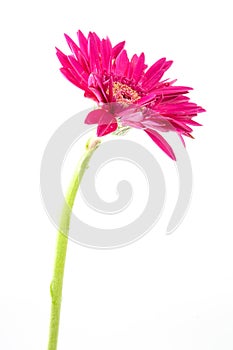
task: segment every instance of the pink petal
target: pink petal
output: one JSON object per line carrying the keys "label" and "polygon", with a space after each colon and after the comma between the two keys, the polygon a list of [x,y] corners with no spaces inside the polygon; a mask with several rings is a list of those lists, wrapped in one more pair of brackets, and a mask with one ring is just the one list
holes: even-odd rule
{"label": "pink petal", "polygon": [[[166,61],[161,65],[160,64],[159,69],[156,70],[156,65],[154,68],[151,72],[151,74],[150,78],[149,78],[145,76],[146,80],[143,82],[143,86],[150,90],[151,89],[157,85],[164,74],[168,68],[172,65],[172,61]],[[170,86],[170,83],[169,84]]]}
{"label": "pink petal", "polygon": [[129,64],[129,66],[128,77],[127,75],[128,79],[132,79],[133,74],[136,66],[138,62],[139,57],[135,54],[134,54]]}
{"label": "pink petal", "polygon": [[100,50],[101,54],[102,67],[103,71],[109,72],[108,71],[109,65],[111,54],[111,53],[108,46],[107,45],[106,40],[104,39],[102,39]]}
{"label": "pink petal", "polygon": [[174,127],[176,131],[187,132],[189,133],[192,132],[192,129],[184,123],[180,121],[178,121],[175,119],[171,119],[171,121],[170,119],[171,123]]}
{"label": "pink petal", "polygon": [[98,88],[90,87],[89,86],[89,90],[94,94],[95,98],[96,101],[101,102],[105,102],[105,101],[100,90]]}
{"label": "pink petal", "polygon": [[181,140],[184,147],[186,147],[184,139],[181,133],[178,134]]}
{"label": "pink petal", "polygon": [[[169,98],[169,105],[175,104],[179,104],[184,102],[188,102],[190,99],[190,98],[184,95],[179,95],[175,96],[171,97],[173,98]],[[161,102],[162,105],[165,102],[167,104],[165,97]],[[158,90],[157,88],[156,91]]]}
{"label": "pink petal", "polygon": [[63,68],[60,68],[61,73],[72,83],[76,86],[80,88],[81,89],[85,90],[85,85],[84,87],[80,80],[79,78],[78,80],[77,76],[73,76],[75,75],[70,71],[72,70],[65,68],[61,67]]}
{"label": "pink petal", "polygon": [[112,45],[110,40],[107,36],[106,41],[106,46],[108,50],[109,54],[110,52],[109,57],[110,55],[109,63],[108,72],[111,72],[112,64]]}
{"label": "pink petal", "polygon": [[61,51],[57,48],[56,47],[57,52],[56,50],[56,54],[59,60],[63,67],[70,68],[70,64],[68,59],[66,55]]}
{"label": "pink petal", "polygon": [[86,58],[83,52],[80,51],[78,54],[78,55],[77,59],[79,63],[80,63],[83,68],[83,70],[89,74],[90,74],[90,68],[89,63]]}
{"label": "pink petal", "polygon": [[101,41],[97,34],[94,32],[92,34],[95,42],[96,44],[96,48],[97,46],[98,51],[100,51]]}
{"label": "pink petal", "polygon": [[98,103],[99,102],[98,99],[94,93],[90,90],[85,90],[84,97],[89,98],[93,100]]}
{"label": "pink petal", "polygon": [[115,59],[123,49],[125,44],[125,41],[123,41],[119,43],[113,47],[112,52],[112,58]]}
{"label": "pink petal", "polygon": [[146,104],[150,102],[155,99],[156,95],[156,94],[154,91],[153,93],[149,93],[151,94],[146,95],[137,101],[136,100],[136,104],[141,106]]}
{"label": "pink petal", "polygon": [[154,91],[158,94],[168,95],[172,95],[188,93],[190,89],[191,91],[192,89],[191,87],[179,86],[169,86],[167,87],[163,87],[159,89],[155,88]]}
{"label": "pink petal", "polygon": [[155,74],[159,71],[160,71],[166,61],[166,58],[162,58],[156,62],[149,68],[145,74],[145,83],[151,79],[154,75]]}
{"label": "pink petal", "polygon": [[109,81],[109,90],[108,97],[108,101],[111,102],[113,101],[113,78],[114,77],[110,76]]}
{"label": "pink petal", "polygon": [[82,52],[75,42],[71,39],[68,35],[64,34],[67,42],[70,48],[70,49],[74,56],[77,60],[82,66],[85,71],[88,71],[89,69],[89,64],[88,64],[85,52]]}
{"label": "pink petal", "polygon": [[94,92],[99,102],[108,102],[108,100],[105,91],[103,87],[103,84],[101,80],[98,76],[94,74],[90,74],[90,75],[88,79],[88,86],[90,90]]}
{"label": "pink petal", "polygon": [[103,72],[109,73],[111,72],[112,60],[112,48],[110,40],[108,38],[106,39],[102,39],[102,44],[100,50],[102,62],[102,66]]}
{"label": "pink petal", "polygon": [[118,76],[124,77],[128,69],[129,61],[126,50],[123,50],[117,57],[115,63],[116,64],[115,69],[115,74]]}
{"label": "pink petal", "polygon": [[80,79],[84,81],[87,86],[88,76],[89,78],[89,76],[77,60],[72,56],[68,56],[68,57],[70,64],[80,77]]}
{"label": "pink petal", "polygon": [[168,155],[171,159],[176,160],[176,158],[172,148],[168,143],[159,133],[154,130],[147,130],[149,129],[145,130],[145,131],[157,145],[159,147]]}
{"label": "pink petal", "polygon": [[195,126],[201,126],[203,125],[195,121],[190,119],[189,121],[186,121],[187,124]]}
{"label": "pink petal", "polygon": [[94,110],[88,113],[87,118],[86,116],[85,123],[88,124],[97,124],[103,115],[104,113],[105,115],[106,111],[102,109],[97,109],[95,110]]}
{"label": "pink petal", "polygon": [[111,114],[105,111],[104,112],[100,118],[97,129],[97,136],[101,137],[115,131],[116,130],[118,126],[116,118]]}
{"label": "pink petal", "polygon": [[95,39],[94,35],[90,31],[88,38],[88,53],[90,60],[90,67],[92,72],[98,72],[100,67],[99,56],[99,55]]}
{"label": "pink petal", "polygon": [[80,50],[80,49],[76,44],[68,35],[64,34],[66,40],[70,48],[70,49],[76,58],[78,58],[78,54]]}
{"label": "pink petal", "polygon": [[88,43],[86,38],[81,31],[80,29],[77,33],[79,44],[81,50],[84,54],[86,59],[88,58],[88,52],[87,47]]}
{"label": "pink petal", "polygon": [[141,77],[145,66],[144,61],[145,63],[145,56],[143,52],[139,57],[134,69],[134,71],[132,75],[132,79],[137,83]]}

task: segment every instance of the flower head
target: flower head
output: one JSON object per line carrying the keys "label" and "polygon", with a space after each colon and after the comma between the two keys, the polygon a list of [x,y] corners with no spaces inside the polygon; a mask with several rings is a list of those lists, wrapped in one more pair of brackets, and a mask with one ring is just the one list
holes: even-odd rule
{"label": "flower head", "polygon": [[192,119],[195,115],[206,110],[196,104],[191,102],[186,95],[193,88],[174,85],[177,80],[161,80],[164,74],[173,63],[165,58],[160,59],[147,69],[144,52],[139,55],[134,54],[130,61],[124,48],[125,42],[121,42],[113,47],[109,38],[101,39],[93,32],[89,32],[87,39],[79,29],[78,34],[78,45],[69,36],[65,35],[66,39],[71,51],[71,55],[66,55],[57,48],[57,55],[62,65],[61,71],[68,80],[84,91],[84,96],[92,99],[98,103],[99,108],[89,113],[85,122],[89,124],[98,124],[97,135],[102,136],[115,131],[121,125],[143,129],[159,147],[173,159],[176,159],[171,147],[158,131],[176,131],[183,141],[183,136],[191,137],[192,128],[189,126],[196,126],[201,125]]}

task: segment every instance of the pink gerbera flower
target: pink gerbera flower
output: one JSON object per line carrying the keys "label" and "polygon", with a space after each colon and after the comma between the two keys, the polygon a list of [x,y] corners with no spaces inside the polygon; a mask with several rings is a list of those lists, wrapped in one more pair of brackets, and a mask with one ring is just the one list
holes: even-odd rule
{"label": "pink gerbera flower", "polygon": [[71,55],[66,55],[57,48],[57,55],[62,65],[61,71],[69,81],[84,91],[84,96],[95,100],[100,108],[88,114],[85,122],[89,124],[98,124],[97,135],[102,136],[115,131],[119,125],[139,128],[144,130],[160,148],[173,159],[176,159],[171,147],[158,131],[167,131],[172,130],[177,132],[183,141],[183,136],[191,137],[192,128],[190,126],[202,125],[192,119],[199,113],[206,110],[194,103],[190,102],[186,94],[193,88],[174,85],[176,80],[161,80],[164,74],[173,63],[162,57],[149,68],[146,68],[144,52],[140,56],[134,55],[130,61],[124,48],[125,42],[121,42],[113,47],[109,39],[100,39],[94,32],[90,32],[87,38],[78,30],[78,45],[66,34],[65,37],[72,53]]}

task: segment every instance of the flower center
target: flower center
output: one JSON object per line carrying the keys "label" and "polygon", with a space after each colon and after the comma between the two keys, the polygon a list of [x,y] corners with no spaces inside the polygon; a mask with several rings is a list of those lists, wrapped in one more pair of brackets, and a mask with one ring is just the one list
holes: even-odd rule
{"label": "flower center", "polygon": [[133,103],[139,99],[140,99],[140,97],[138,93],[130,87],[128,85],[118,82],[114,82],[113,85],[113,95],[118,103],[119,102]]}

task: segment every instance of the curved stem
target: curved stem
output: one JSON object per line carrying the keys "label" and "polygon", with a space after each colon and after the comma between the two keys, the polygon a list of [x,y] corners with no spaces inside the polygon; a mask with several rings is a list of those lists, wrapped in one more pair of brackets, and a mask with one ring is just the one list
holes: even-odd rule
{"label": "curved stem", "polygon": [[59,327],[60,313],[62,297],[62,292],[63,280],[66,256],[68,241],[68,235],[69,231],[70,219],[75,198],[84,173],[88,166],[89,161],[93,153],[100,144],[100,139],[93,140],[89,140],[86,145],[86,150],[79,162],[76,170],[69,186],[66,197],[66,202],[71,210],[67,210],[67,205],[64,206],[61,217],[60,228],[57,235],[57,242],[56,246],[54,268],[52,281],[50,287],[51,301],[51,305],[50,326],[49,333],[48,350],[56,350],[57,346]]}

